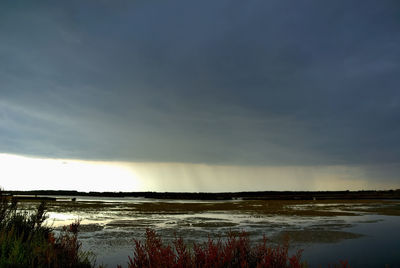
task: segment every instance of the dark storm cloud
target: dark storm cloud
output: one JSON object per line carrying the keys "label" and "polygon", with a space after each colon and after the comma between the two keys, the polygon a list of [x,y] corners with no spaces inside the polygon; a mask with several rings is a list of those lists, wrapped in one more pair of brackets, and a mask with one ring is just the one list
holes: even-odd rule
{"label": "dark storm cloud", "polygon": [[397,163],[400,158],[400,93],[399,89],[400,65],[400,6],[397,1],[308,1],[63,1],[25,1],[2,3],[0,12],[0,152],[38,155],[51,157],[148,161],[198,162],[228,164],[307,165]]}

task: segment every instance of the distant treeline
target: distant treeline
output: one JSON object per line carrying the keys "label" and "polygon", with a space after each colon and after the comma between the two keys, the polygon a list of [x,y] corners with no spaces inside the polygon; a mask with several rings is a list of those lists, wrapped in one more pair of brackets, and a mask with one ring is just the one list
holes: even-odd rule
{"label": "distant treeline", "polygon": [[232,200],[236,199],[253,200],[316,200],[339,199],[400,199],[400,189],[395,190],[387,190],[377,191],[373,190],[351,191],[260,191],[238,192],[222,192],[218,193],[198,192],[85,192],[61,190],[46,190],[24,191],[3,191],[3,193],[14,195],[24,195],[57,196],[81,196],[104,197],[136,197],[162,199],[173,199],[196,200]]}

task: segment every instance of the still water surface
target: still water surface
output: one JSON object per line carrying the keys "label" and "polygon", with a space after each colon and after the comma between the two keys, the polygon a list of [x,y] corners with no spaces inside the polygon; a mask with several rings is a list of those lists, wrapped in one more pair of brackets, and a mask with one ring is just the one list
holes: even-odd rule
{"label": "still water surface", "polygon": [[271,243],[279,242],[287,234],[291,240],[292,250],[304,248],[303,257],[311,267],[325,267],[342,259],[347,259],[352,267],[400,267],[400,217],[398,213],[400,201],[247,201],[243,200],[221,201],[196,201],[162,200],[138,198],[108,198],[78,197],[76,202],[64,200],[48,203],[48,224],[57,229],[78,219],[82,222],[79,237],[85,250],[89,250],[96,254],[98,264],[105,264],[109,267],[116,267],[117,264],[126,265],[128,255],[133,256],[133,239],[143,239],[145,228],[154,228],[167,243],[176,236],[181,237],[188,243],[206,241],[209,237],[216,238],[224,235],[229,231],[248,231],[251,241],[260,241],[264,235],[271,239]]}

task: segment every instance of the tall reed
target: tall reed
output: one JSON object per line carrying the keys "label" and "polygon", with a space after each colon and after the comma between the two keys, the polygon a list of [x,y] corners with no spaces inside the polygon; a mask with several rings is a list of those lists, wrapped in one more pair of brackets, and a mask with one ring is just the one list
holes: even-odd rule
{"label": "tall reed", "polygon": [[18,204],[16,200],[4,195],[0,189],[0,267],[93,267],[91,254],[81,251],[81,244],[78,240],[78,234],[79,222],[75,222],[68,227],[64,228],[59,236],[55,237],[52,228],[42,224],[46,219],[46,206],[44,202],[40,203],[34,212],[30,213],[18,210]]}

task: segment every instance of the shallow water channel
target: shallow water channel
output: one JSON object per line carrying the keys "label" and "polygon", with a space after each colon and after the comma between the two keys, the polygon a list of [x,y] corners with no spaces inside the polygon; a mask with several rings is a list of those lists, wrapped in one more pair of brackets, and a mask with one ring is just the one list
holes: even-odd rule
{"label": "shallow water channel", "polygon": [[[223,237],[229,231],[245,231],[249,233],[251,241],[260,241],[265,234],[273,243],[278,243],[286,236],[290,238],[291,250],[304,249],[303,258],[312,267],[326,267],[330,264],[346,259],[352,267],[400,267],[400,200],[383,201],[371,200],[289,201],[243,200],[221,201],[195,201],[163,200],[136,198],[106,198],[78,197],[76,202],[68,201],[68,197],[60,197],[59,201],[48,203],[48,225],[52,225],[56,230],[78,219],[82,222],[79,237],[84,249],[93,252],[97,257],[97,264],[104,264],[108,267],[114,267],[118,264],[126,267],[128,256],[133,256],[133,238],[142,239],[146,228],[152,228],[160,234],[165,242],[170,242],[175,236],[181,237],[189,244],[206,241],[209,237],[214,238]],[[31,209],[34,203],[25,203]]]}

